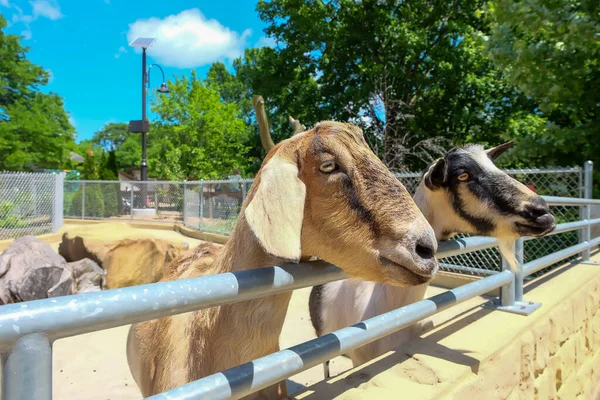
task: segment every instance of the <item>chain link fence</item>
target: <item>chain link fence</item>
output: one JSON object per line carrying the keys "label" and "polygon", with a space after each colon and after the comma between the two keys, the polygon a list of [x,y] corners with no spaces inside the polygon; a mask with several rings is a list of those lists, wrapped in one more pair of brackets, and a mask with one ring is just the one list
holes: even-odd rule
{"label": "chain link fence", "polygon": [[57,231],[63,223],[62,216],[62,190],[64,174],[44,173],[1,172],[0,177],[0,240],[13,238],[28,235],[39,235]]}
{"label": "chain link fence", "polygon": [[[234,227],[244,199],[253,181],[240,179],[236,180],[178,182],[96,181],[65,181],[64,215],[69,218],[106,219],[182,223],[189,227],[202,231],[228,235]],[[582,197],[582,168],[568,168],[516,170],[504,171],[542,195],[573,197]],[[451,272],[484,276],[501,271],[501,257],[497,249],[487,249],[444,259],[442,269]],[[578,243],[578,232],[568,232],[525,242],[525,262],[538,258]],[[579,207],[551,207],[559,223],[577,221],[579,217]],[[396,175],[410,193],[414,193],[422,177],[422,173],[403,173]],[[470,235],[457,235],[464,238]]]}
{"label": "chain link fence", "polygon": [[105,219],[143,221],[174,223],[183,223],[184,186],[183,182],[151,181],[146,182],[126,181],[64,181],[64,214],[65,218],[90,219]]}

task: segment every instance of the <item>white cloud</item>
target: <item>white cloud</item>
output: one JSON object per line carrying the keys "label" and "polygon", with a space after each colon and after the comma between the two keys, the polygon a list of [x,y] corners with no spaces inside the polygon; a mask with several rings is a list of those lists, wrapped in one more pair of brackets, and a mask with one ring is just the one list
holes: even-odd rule
{"label": "white cloud", "polygon": [[148,53],[162,65],[183,68],[191,68],[212,63],[218,60],[234,58],[242,54],[246,39],[251,33],[250,28],[240,34],[222,25],[214,19],[209,20],[197,9],[189,9],[174,15],[169,15],[163,19],[153,18],[142,20],[138,20],[129,25],[127,36],[129,43],[138,37],[156,37],[156,42],[148,49]]}
{"label": "white cloud", "polygon": [[37,19],[37,17],[44,17],[48,18],[52,20],[56,20],[62,18],[63,16],[60,10],[60,6],[58,4],[55,0],[35,0],[30,2],[32,6],[34,19]]}
{"label": "white cloud", "polygon": [[120,58],[121,55],[129,52],[127,50],[124,46],[120,46],[120,47],[116,53],[115,53],[114,57],[116,58]]}
{"label": "white cloud", "polygon": [[8,4],[8,0],[0,0],[0,5],[3,5],[13,9],[14,13],[12,14],[10,26],[16,23],[23,23],[25,28],[21,33],[25,40],[30,39],[32,34],[30,27],[31,23],[41,17],[56,20],[63,17],[58,4],[55,0],[38,0],[30,1],[31,8],[31,14],[26,14],[20,6],[12,5],[12,6]]}
{"label": "white cloud", "polygon": [[274,38],[268,37],[262,36],[264,37],[259,38],[255,46],[256,47],[260,48],[261,47],[266,47],[275,48],[277,44],[276,40]]}

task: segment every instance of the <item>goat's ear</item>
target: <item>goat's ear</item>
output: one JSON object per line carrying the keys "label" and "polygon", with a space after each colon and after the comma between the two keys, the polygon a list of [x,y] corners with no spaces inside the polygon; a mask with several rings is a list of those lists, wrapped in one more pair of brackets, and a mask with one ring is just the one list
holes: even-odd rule
{"label": "goat's ear", "polygon": [[252,199],[245,210],[245,217],[252,231],[265,251],[275,257],[295,262],[300,261],[301,251],[301,232],[304,213],[304,207],[306,192],[305,184],[298,178],[298,169],[297,164],[281,156],[276,155],[260,170],[260,181]]}
{"label": "goat's ear", "polygon": [[447,180],[447,164],[444,158],[440,158],[434,163],[430,166],[428,170],[425,174],[423,179],[425,184],[429,189],[434,190],[442,186]]}
{"label": "goat's ear", "polygon": [[494,161],[502,154],[512,147],[514,143],[512,140],[508,142],[500,145],[485,151],[489,158],[493,161]]}

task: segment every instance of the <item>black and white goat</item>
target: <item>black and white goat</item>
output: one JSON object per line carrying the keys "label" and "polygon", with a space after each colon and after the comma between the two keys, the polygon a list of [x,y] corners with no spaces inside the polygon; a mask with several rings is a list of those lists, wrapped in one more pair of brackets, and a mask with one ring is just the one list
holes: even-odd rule
{"label": "black and white goat", "polygon": [[[426,170],[414,196],[414,200],[434,230],[438,241],[445,240],[458,233],[465,233],[499,238],[501,251],[514,268],[516,264],[512,251],[513,242],[520,236],[542,236],[555,228],[555,220],[544,200],[524,185],[497,168],[493,161],[511,146],[511,142],[487,150],[476,144],[450,150],[444,157],[437,160]],[[318,337],[423,299],[429,284],[410,287],[401,287],[353,279],[347,279],[313,287],[310,297],[309,305],[311,319]],[[366,345],[348,352],[355,367],[396,347],[421,332],[422,323],[414,325]],[[325,365],[325,378],[329,377],[328,361]]]}

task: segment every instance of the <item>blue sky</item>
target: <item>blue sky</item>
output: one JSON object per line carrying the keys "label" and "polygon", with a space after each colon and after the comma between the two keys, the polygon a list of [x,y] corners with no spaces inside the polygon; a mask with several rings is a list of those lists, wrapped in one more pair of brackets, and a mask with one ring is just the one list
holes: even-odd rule
{"label": "blue sky", "polygon": [[[255,11],[256,2],[251,0],[230,0],[208,1],[173,0],[164,1],[138,0],[0,0],[0,11],[8,21],[7,33],[23,36],[21,44],[30,48],[28,55],[30,60],[51,72],[51,82],[43,91],[51,90],[62,96],[67,110],[78,133],[77,141],[89,138],[107,122],[124,122],[141,118],[141,53],[127,45],[137,36],[157,37],[157,41],[148,51],[148,62],[161,64],[168,78],[174,74],[188,74],[193,68],[203,77],[212,62],[219,60],[229,64],[247,48],[271,43],[263,33],[264,26]],[[162,79],[159,69],[153,68],[151,74],[151,86],[157,89]]]}

